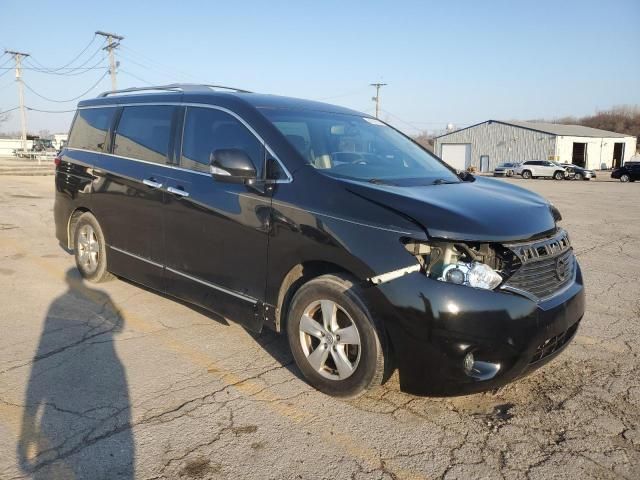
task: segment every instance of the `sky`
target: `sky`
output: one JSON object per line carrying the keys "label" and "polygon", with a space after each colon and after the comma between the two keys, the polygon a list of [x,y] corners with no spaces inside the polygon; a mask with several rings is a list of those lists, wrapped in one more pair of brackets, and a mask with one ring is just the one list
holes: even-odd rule
{"label": "sky", "polygon": [[[571,115],[581,116],[622,104],[640,105],[640,26],[640,0],[486,1],[335,0],[257,1],[153,0],[94,2],[83,0],[0,0],[0,48],[31,53],[30,66],[64,67],[89,44],[89,48],[71,66],[96,67],[90,70],[59,71],[77,75],[53,75],[32,69],[24,71],[26,106],[49,111],[73,110],[78,100],[60,103],[42,99],[33,92],[54,100],[68,100],[81,94],[98,82],[83,98],[89,98],[111,88],[106,62],[99,47],[103,39],[93,35],[97,29],[125,36],[117,52],[119,88],[178,82],[223,84],[260,92],[326,101],[373,114],[373,81],[389,84],[381,89],[381,118],[408,133],[442,130],[449,123],[459,127],[491,119],[552,119]],[[67,132],[73,114],[27,111],[29,131]],[[0,113],[19,105],[10,56],[0,56]],[[20,127],[19,113],[13,110],[0,131],[17,131]]]}

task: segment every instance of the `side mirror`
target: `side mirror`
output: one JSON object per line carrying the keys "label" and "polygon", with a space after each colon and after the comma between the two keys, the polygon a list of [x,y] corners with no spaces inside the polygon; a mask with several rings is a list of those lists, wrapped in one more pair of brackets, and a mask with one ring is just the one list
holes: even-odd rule
{"label": "side mirror", "polygon": [[220,149],[215,151],[211,154],[210,163],[211,173],[214,179],[222,182],[231,183],[245,183],[249,184],[254,183],[257,177],[257,173],[254,165],[250,158],[244,150],[238,149]]}

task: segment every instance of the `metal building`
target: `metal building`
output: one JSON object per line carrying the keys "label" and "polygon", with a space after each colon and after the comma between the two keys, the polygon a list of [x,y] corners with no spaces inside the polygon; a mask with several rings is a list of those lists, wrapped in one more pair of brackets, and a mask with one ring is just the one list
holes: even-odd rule
{"label": "metal building", "polygon": [[572,163],[591,169],[606,169],[616,167],[627,161],[636,153],[637,139],[632,136],[583,126],[533,122],[488,120],[484,122],[439,136],[435,140],[435,152],[444,160],[455,168],[463,171],[471,166],[482,172],[490,172],[499,164],[507,162],[519,163],[530,160],[551,160],[563,163]]}

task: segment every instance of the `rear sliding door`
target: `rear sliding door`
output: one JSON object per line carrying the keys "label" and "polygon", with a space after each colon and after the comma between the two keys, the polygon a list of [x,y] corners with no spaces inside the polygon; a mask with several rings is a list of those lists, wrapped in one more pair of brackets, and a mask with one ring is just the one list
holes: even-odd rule
{"label": "rear sliding door", "polygon": [[93,201],[98,219],[104,226],[109,252],[109,269],[115,273],[154,289],[163,290],[163,259],[164,253],[163,202],[173,125],[176,107],[157,105],[124,106],[115,122],[112,138],[112,155],[104,156],[95,166],[95,175],[101,178],[94,184]]}

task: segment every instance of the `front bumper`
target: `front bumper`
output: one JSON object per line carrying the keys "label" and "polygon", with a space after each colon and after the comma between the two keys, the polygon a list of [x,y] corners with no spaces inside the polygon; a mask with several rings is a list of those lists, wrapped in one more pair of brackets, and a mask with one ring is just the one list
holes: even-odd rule
{"label": "front bumper", "polygon": [[[519,295],[500,291],[490,291],[449,284],[430,279],[417,272],[369,289],[367,302],[374,318],[382,319],[391,342],[400,377],[401,390],[416,394],[440,396],[468,394],[497,388],[538,368],[557,356],[568,344],[575,334],[585,309],[584,290],[581,272],[577,265],[575,281],[561,293],[540,304]],[[469,375],[464,371],[464,359],[468,352],[473,352],[475,360],[499,368]]]}

